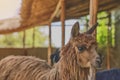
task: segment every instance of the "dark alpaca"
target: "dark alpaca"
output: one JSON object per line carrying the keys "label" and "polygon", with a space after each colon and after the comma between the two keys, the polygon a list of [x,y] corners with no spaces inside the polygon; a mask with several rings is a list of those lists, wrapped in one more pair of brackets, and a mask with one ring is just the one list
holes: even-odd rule
{"label": "dark alpaca", "polygon": [[96,76],[96,80],[120,80],[120,69],[113,69],[109,70],[106,70],[98,72],[97,72]]}
{"label": "dark alpaca", "polygon": [[97,25],[97,24],[92,27],[91,29],[84,33],[79,33],[79,22],[75,23],[71,31],[71,36],[69,42],[61,49],[60,54],[60,60],[52,67],[45,62],[45,61],[34,57],[26,56],[10,56],[5,58],[0,61],[0,80],[96,80],[94,79],[95,75],[95,67],[98,67],[101,62],[100,57],[97,53],[96,50],[96,43],[95,38],[93,35],[93,33]]}
{"label": "dark alpaca", "polygon": [[50,57],[52,65],[53,65],[53,64],[58,62],[60,58],[60,54],[58,53],[60,53],[60,49],[59,48],[57,49],[56,50],[54,53],[52,53]]}

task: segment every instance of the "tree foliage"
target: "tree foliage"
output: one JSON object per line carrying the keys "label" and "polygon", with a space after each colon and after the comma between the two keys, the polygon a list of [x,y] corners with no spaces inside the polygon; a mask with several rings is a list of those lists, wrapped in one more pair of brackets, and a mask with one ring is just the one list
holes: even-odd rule
{"label": "tree foliage", "polygon": [[[106,25],[108,22],[106,18],[105,19],[99,20],[98,21],[99,25],[97,29],[97,40],[100,46],[105,46],[107,43],[107,25]],[[100,13],[98,16],[98,18],[100,18],[104,16],[107,16],[106,13]]]}
{"label": "tree foliage", "polygon": [[[107,37],[108,35],[107,30],[108,24],[107,26],[108,22],[108,18],[102,19],[103,20],[99,19],[99,18],[104,17],[106,17],[108,14],[106,12],[102,12],[98,14],[98,19],[99,26],[97,28],[97,41],[99,44],[98,46],[102,47],[107,46]],[[4,35],[0,35],[0,47],[23,47],[23,31],[21,32],[10,34]],[[34,43],[35,47],[40,47],[47,46],[47,44],[46,44],[48,40],[47,37],[48,39],[47,35],[40,31],[41,28],[37,27],[35,29],[35,41]],[[32,46],[33,42],[33,28],[26,30],[26,32],[25,43],[26,47],[32,47],[33,45]],[[81,28],[81,32],[87,31],[85,30],[88,29],[88,25],[83,25],[89,22],[88,19],[89,21],[89,16],[85,17],[80,18],[80,22],[82,27]],[[112,26],[112,30],[111,39],[112,44],[114,45],[114,26]]]}
{"label": "tree foliage", "polygon": [[[98,14],[98,20],[99,26],[97,28],[97,40],[99,44],[100,47],[104,47],[107,46],[107,42],[108,32],[108,18],[100,19],[99,18],[108,16],[109,15],[105,12],[102,12]],[[111,28],[111,32],[109,34],[111,35],[109,37],[111,38],[109,38],[111,43],[110,44],[114,45],[114,25],[112,25]],[[112,24],[112,23],[111,22],[111,24]]]}
{"label": "tree foliage", "polygon": [[[14,48],[19,47],[23,47],[23,30],[22,32],[18,32],[17,34],[17,32],[15,33],[3,35],[0,35],[0,47],[16,47]],[[34,43],[35,47],[42,47],[40,46],[44,47],[48,45],[46,45],[47,35],[43,35],[45,34],[41,32],[39,27],[36,27],[35,30],[35,42]],[[25,46],[28,47],[32,47],[33,41],[33,28],[29,29],[25,31],[26,35],[25,40]]]}

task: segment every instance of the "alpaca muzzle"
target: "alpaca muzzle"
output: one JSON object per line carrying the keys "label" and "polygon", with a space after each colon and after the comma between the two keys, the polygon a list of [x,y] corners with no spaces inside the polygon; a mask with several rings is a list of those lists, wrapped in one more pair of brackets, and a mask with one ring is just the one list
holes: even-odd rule
{"label": "alpaca muzzle", "polygon": [[102,62],[103,62],[103,58],[100,54],[96,59],[96,68],[101,68]]}

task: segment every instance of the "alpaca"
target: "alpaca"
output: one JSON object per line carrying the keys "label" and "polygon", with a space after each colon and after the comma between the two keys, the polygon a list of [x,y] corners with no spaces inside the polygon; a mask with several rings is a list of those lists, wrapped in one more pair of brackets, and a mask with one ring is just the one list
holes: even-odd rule
{"label": "alpaca", "polygon": [[60,52],[60,49],[58,49],[60,48],[56,49],[54,53],[52,53],[50,57],[51,61],[52,66],[53,64],[58,62],[60,58],[60,54],[59,56]]}
{"label": "alpaca", "polygon": [[120,69],[109,69],[111,70],[106,70],[97,72],[96,75],[96,80],[120,80]]}
{"label": "alpaca", "polygon": [[46,61],[34,57],[28,56],[10,56],[5,58],[0,61],[0,80],[96,80],[94,79],[95,73],[95,68],[100,66],[100,56],[97,54],[96,49],[96,43],[95,38],[93,35],[93,33],[97,25],[97,24],[92,27],[91,29],[84,33],[79,33],[79,24],[77,21],[73,26],[71,31],[71,35],[70,39],[66,45],[61,49],[60,54],[60,60],[52,67],[49,65],[48,65]]}

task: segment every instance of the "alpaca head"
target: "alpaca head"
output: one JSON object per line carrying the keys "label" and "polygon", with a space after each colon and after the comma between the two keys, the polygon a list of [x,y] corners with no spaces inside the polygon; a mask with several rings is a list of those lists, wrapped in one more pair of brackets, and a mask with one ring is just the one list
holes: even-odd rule
{"label": "alpaca head", "polygon": [[99,67],[101,63],[101,61],[100,57],[97,52],[96,50],[97,44],[96,46],[96,41],[94,36],[93,33],[97,25],[96,23],[91,29],[90,28],[87,32],[83,33],[79,33],[79,24],[77,21],[73,26],[71,32],[71,37],[69,41],[69,46],[70,44],[69,50],[68,48],[66,54],[69,53],[67,54],[72,54],[72,57],[76,57],[73,59],[76,59],[76,63],[80,66],[84,68],[87,68],[92,66],[95,67]]}

